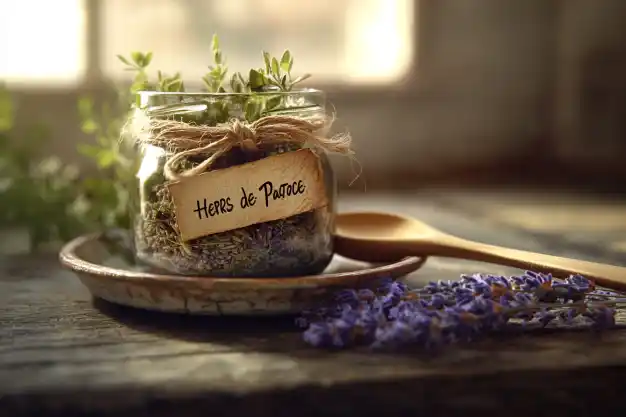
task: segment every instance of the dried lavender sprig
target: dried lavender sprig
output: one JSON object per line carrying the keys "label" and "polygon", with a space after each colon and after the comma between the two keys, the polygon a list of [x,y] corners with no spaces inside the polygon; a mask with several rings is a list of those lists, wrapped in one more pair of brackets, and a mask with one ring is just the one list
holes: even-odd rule
{"label": "dried lavender sprig", "polygon": [[316,311],[306,312],[297,322],[308,329],[304,333],[304,340],[311,345],[322,347],[345,347],[362,344],[375,348],[397,347],[411,345],[427,348],[462,341],[472,340],[491,332],[502,330],[514,322],[534,323],[542,327],[557,319],[570,324],[576,317],[583,317],[596,329],[604,329],[615,325],[615,306],[626,302],[625,295],[613,291],[597,290],[592,282],[579,275],[573,275],[563,280],[554,278],[550,275],[527,271],[524,275],[508,277],[480,274],[462,275],[460,280],[432,282],[422,288],[412,289],[402,283],[388,280],[376,291],[366,289],[341,291],[337,295],[335,304]]}

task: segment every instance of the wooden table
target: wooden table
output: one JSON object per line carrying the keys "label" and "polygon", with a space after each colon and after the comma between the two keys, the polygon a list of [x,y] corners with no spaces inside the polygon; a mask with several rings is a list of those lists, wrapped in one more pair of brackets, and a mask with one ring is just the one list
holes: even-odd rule
{"label": "wooden table", "polygon": [[[524,336],[492,338],[464,347],[453,347],[437,355],[373,354],[362,351],[327,353],[306,347],[290,318],[257,320],[204,318],[148,313],[93,300],[73,275],[60,269],[54,255],[0,257],[0,416],[219,416],[294,416],[299,413],[323,416],[436,415],[506,414],[510,416],[572,415],[611,411],[622,405],[621,383],[626,375],[626,329],[601,334],[556,331]],[[485,242],[594,260],[626,264],[626,201],[595,197],[506,194],[426,190],[407,194],[344,196],[341,209],[386,209],[416,215],[444,230]],[[453,279],[466,272],[513,273],[517,271],[495,266],[434,258],[409,279],[414,284],[440,278]]]}

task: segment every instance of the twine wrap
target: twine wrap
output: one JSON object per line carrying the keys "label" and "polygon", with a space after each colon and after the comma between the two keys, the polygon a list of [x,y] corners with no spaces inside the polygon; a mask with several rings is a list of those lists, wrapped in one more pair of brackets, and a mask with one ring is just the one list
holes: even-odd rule
{"label": "twine wrap", "polygon": [[[237,146],[245,151],[252,152],[260,150],[266,146],[285,144],[307,145],[325,152],[352,155],[350,134],[340,134],[329,137],[327,135],[333,120],[325,117],[307,119],[280,115],[267,115],[249,124],[234,118],[230,122],[213,126],[192,124],[178,121],[151,119],[142,112],[134,114],[131,128],[133,136],[141,143],[159,146],[174,154],[164,164],[164,175],[167,180],[174,181],[206,172],[218,158]],[[207,156],[199,165],[185,171],[176,172],[175,167],[177,163],[190,156]]]}

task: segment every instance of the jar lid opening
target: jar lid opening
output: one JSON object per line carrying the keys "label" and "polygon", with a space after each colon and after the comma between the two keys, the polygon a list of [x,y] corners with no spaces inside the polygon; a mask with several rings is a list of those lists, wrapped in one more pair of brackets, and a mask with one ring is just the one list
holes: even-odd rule
{"label": "jar lid opening", "polygon": [[250,92],[205,92],[201,91],[189,92],[188,91],[182,92],[166,92],[150,90],[143,90],[136,93],[143,97],[162,96],[178,96],[203,97],[201,96],[210,97],[222,97],[237,96],[241,97],[250,96],[278,96],[307,95],[323,95],[325,91],[312,88],[300,88],[287,91],[272,91]]}

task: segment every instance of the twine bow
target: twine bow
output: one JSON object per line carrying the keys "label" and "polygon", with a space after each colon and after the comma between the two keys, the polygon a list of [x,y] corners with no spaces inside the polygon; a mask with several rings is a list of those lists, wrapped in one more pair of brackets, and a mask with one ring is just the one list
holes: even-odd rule
{"label": "twine bow", "polygon": [[[233,148],[238,147],[249,152],[257,151],[264,146],[290,143],[302,145],[306,144],[329,153],[352,154],[350,135],[340,134],[330,137],[325,136],[332,122],[325,118],[306,119],[288,116],[270,115],[261,118],[249,124],[235,119],[229,122],[215,126],[197,125],[171,120],[153,120],[149,122],[149,134],[137,134],[141,142],[163,147],[174,153],[164,164],[164,174],[167,180],[177,180],[206,172],[217,159],[228,152]],[[208,156],[199,165],[177,173],[175,168],[179,162],[189,156]]]}

